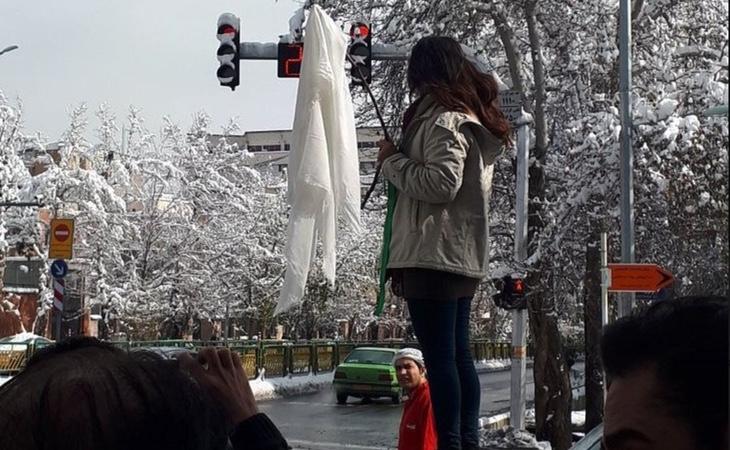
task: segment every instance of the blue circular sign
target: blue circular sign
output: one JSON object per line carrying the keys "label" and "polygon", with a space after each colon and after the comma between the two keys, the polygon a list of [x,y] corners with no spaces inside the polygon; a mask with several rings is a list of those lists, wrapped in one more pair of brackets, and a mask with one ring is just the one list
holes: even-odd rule
{"label": "blue circular sign", "polygon": [[51,273],[54,278],[62,278],[66,276],[68,272],[68,266],[65,261],[61,259],[57,259],[51,264],[50,269]]}

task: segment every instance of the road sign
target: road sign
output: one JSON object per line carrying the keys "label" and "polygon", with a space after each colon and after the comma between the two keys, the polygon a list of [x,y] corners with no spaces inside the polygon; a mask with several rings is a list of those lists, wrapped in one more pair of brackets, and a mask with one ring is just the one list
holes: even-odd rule
{"label": "road sign", "polygon": [[58,278],[54,278],[53,282],[54,298],[53,302],[56,309],[61,312],[63,311],[63,304],[65,287],[65,283],[63,279]]}
{"label": "road sign", "polygon": [[610,282],[608,290],[612,292],[655,292],[672,284],[674,280],[672,274],[655,264],[639,264],[628,263],[624,264],[607,264],[610,271]]}
{"label": "road sign", "polygon": [[48,258],[68,259],[72,259],[73,255],[74,219],[52,219],[50,235],[51,234]]}
{"label": "road sign", "polygon": [[513,124],[522,116],[522,100],[520,92],[515,90],[507,90],[499,92],[500,107],[505,117]]}
{"label": "road sign", "polygon": [[68,266],[63,259],[57,259],[52,263],[50,267],[51,273],[54,278],[64,278],[68,272]]}

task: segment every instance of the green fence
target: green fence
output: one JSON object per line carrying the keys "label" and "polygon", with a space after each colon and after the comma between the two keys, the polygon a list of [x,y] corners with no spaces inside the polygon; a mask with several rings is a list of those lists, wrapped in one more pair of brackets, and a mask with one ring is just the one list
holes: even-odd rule
{"label": "green fence", "polygon": [[[411,347],[419,347],[417,342],[394,341],[378,342],[320,341],[297,342],[287,341],[246,341],[240,340],[212,341],[159,340],[157,341],[119,341],[110,343],[128,351],[136,351],[134,349],[177,348],[195,351],[208,346],[225,346],[240,355],[245,371],[250,379],[257,378],[262,372],[268,377],[295,376],[331,372],[342,362],[353,349],[364,346],[396,348]],[[39,347],[26,344],[1,344],[0,349],[0,375],[10,375],[18,373],[24,367],[27,360]],[[511,358],[511,345],[507,342],[496,342],[484,340],[472,340],[472,355],[476,361]],[[532,349],[528,347],[528,357],[532,356]]]}

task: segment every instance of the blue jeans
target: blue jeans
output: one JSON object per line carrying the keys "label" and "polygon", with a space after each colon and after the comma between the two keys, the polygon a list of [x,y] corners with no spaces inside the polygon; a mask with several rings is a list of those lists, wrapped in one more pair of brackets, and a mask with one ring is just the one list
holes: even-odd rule
{"label": "blue jeans", "polygon": [[480,385],[472,357],[469,342],[469,323],[471,298],[462,298],[456,301],[447,301],[408,299],[408,306],[414,331],[423,351],[430,388],[432,404],[438,438],[438,450],[447,450],[478,449],[478,421],[480,402]]}

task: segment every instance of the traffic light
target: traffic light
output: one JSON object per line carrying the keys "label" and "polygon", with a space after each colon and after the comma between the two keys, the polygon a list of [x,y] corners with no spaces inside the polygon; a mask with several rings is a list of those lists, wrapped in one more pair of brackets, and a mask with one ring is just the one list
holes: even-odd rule
{"label": "traffic light", "polygon": [[300,76],[301,69],[301,65],[303,58],[303,42],[295,42],[293,43],[279,43],[277,49],[277,55],[278,67],[277,74],[279,78],[296,78]]}
{"label": "traffic light", "polygon": [[509,275],[502,278],[502,285],[499,293],[495,294],[492,296],[496,306],[509,310],[514,309],[526,309],[527,305],[526,286],[523,278]]}
{"label": "traffic light", "polygon": [[221,63],[217,71],[217,76],[221,86],[227,86],[234,90],[239,84],[240,64],[239,59],[240,37],[240,19],[232,13],[223,13],[218,20],[217,37],[220,42],[217,52],[217,59]]}
{"label": "traffic light", "polygon": [[361,22],[357,22],[352,24],[349,32],[351,40],[347,50],[348,60],[351,65],[351,80],[354,85],[361,85],[370,84],[371,80],[371,65],[372,61],[371,48],[371,29],[369,25]]}

